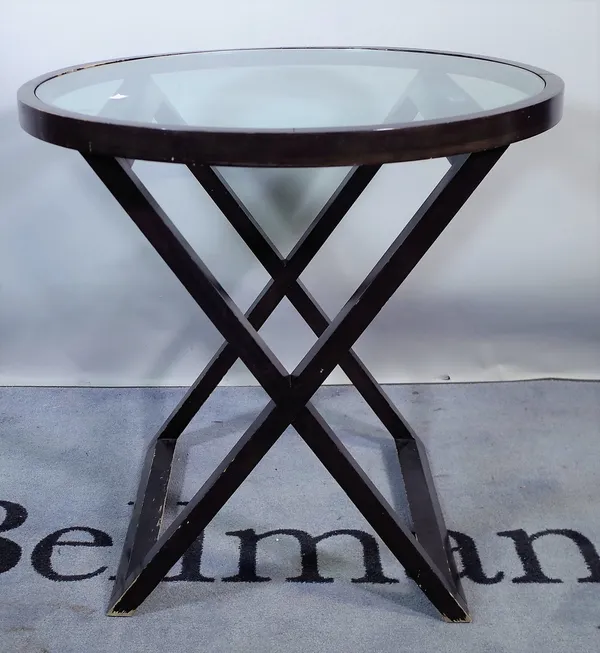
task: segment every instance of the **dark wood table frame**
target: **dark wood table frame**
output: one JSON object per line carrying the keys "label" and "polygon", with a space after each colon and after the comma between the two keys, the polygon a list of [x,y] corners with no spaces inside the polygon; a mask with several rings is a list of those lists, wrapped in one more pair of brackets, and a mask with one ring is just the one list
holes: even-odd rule
{"label": "dark wood table frame", "polygon": [[[550,73],[529,69],[545,77],[546,89],[538,98],[506,112],[478,112],[473,118],[408,126],[406,122],[427,110],[408,93],[393,110],[389,120],[402,123],[383,137],[359,130],[335,150],[335,138],[316,147],[309,133],[299,140],[291,133],[261,139],[255,134],[221,135],[224,148],[239,147],[226,155],[230,165],[352,165],[351,170],[288,256],[283,257],[217,169],[224,156],[215,144],[215,134],[192,130],[187,141],[174,126],[169,139],[144,140],[137,124],[124,131],[122,125],[107,118],[88,121],[42,104],[33,94],[39,79],[20,89],[21,123],[27,131],[46,140],[79,149],[83,157],[226,340],[150,443],[109,607],[109,615],[131,615],[152,592],[288,427],[297,431],[411,577],[448,622],[471,621],[450,549],[448,535],[423,443],[351,348],[437,239],[512,142],[544,131],[560,120],[562,82]],[[336,317],[331,321],[299,277],[385,162],[418,159],[426,156],[447,156],[451,167]],[[245,314],[240,311],[132,170],[135,158],[166,160],[172,150],[175,162],[184,163],[272,278]],[[270,396],[270,402],[174,521],[160,533],[175,448],[180,435],[239,357]],[[404,524],[312,404],[311,398],[337,365],[341,367],[395,441],[413,525]],[[259,330],[285,296],[319,339],[290,374],[259,335]],[[180,123],[166,98],[157,96],[155,114],[167,112],[169,125]],[[442,76],[437,81],[442,97],[452,79]],[[80,131],[90,145],[87,149],[79,146]],[[266,144],[266,151],[253,149],[253,142]],[[473,102],[464,92],[460,101]],[[193,155],[190,140],[199,148]],[[418,138],[429,135],[425,145]],[[152,157],[146,151],[154,143]]]}

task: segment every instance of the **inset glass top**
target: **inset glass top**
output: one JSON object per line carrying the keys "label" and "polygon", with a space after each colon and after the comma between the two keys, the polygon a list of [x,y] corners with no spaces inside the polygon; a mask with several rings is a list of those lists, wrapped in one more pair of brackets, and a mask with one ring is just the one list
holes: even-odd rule
{"label": "inset glass top", "polygon": [[310,48],[219,51],[139,58],[82,67],[49,79],[36,87],[35,94],[43,102],[63,111],[112,121],[161,126],[187,125],[193,128],[212,130],[310,130],[356,128],[384,129],[388,126],[423,120],[440,120],[472,115],[509,106],[535,96],[545,89],[545,80],[533,71],[508,63],[452,54],[398,50],[357,48]]}

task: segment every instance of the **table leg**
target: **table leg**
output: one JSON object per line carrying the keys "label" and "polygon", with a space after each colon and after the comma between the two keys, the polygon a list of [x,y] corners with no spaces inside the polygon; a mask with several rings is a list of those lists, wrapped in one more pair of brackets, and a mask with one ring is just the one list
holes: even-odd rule
{"label": "table leg", "polygon": [[[310,402],[313,395],[335,366],[347,359],[354,343],[435,241],[502,154],[505,148],[462,157],[454,162],[450,170],[339,314],[323,331],[318,340],[290,376],[247,319],[227,295],[127,165],[113,159],[84,155],[94,170],[261,384],[273,400],[190,503],[158,539],[154,528],[151,537],[141,538],[139,527],[133,542],[126,544],[111,603],[110,614],[129,614],[142,602],[210,521],[251,470],[290,424],[295,427],[376,531],[442,614],[450,621],[469,621],[469,615],[449,565],[446,547],[442,557],[440,543],[447,539],[426,459],[418,441],[409,435],[406,445],[398,448],[401,463],[412,476],[407,485],[413,497],[410,508],[419,507],[428,515],[418,520],[424,537],[423,544],[402,524]],[[318,306],[299,286],[303,301],[308,300],[314,309]],[[429,499],[423,502],[417,495],[428,493]],[[378,386],[370,384],[370,392],[377,391]],[[432,556],[423,545],[427,540]],[[356,368],[363,372],[362,363]]]}

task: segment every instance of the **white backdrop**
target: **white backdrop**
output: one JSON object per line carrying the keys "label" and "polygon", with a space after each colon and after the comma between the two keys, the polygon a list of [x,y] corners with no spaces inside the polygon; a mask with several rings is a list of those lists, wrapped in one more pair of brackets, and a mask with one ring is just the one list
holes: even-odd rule
{"label": "white backdrop", "polygon": [[[553,71],[567,82],[564,122],[550,132],[512,147],[355,348],[382,382],[484,381],[543,377],[600,378],[600,6],[595,0],[401,2],[397,0],[272,0],[201,2],[194,0],[105,0],[91,4],[66,0],[2,0],[0,31],[0,384],[81,385],[189,384],[220,344],[220,337],[76,153],[36,141],[19,130],[15,94],[20,83],[47,71],[73,64],[127,55],[201,49],[290,45],[382,45],[454,50],[518,60]],[[331,314],[337,311],[447,168],[440,160],[385,166],[302,279]],[[268,278],[200,189],[176,168],[142,163],[138,171],[234,298],[246,308]],[[287,250],[329,194],[337,171],[237,171],[236,187],[277,243]],[[267,341],[288,367],[295,365],[314,339],[290,306],[284,304],[263,329]],[[244,367],[236,365],[225,381],[229,383],[254,383]],[[345,379],[336,372],[330,381]]]}

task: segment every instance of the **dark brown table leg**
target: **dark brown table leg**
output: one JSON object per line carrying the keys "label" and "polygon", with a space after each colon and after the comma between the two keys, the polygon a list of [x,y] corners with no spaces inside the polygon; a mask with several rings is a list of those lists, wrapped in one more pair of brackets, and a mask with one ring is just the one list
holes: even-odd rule
{"label": "dark brown table leg", "polygon": [[[138,498],[114,588],[109,614],[131,614],[159,583],[288,426],[292,424],[416,582],[448,621],[470,621],[448,554],[447,534],[422,446],[350,348],[416,265],[503,153],[505,148],[456,158],[448,172],[344,308],[331,323],[296,278],[299,273],[288,277],[280,290],[296,298],[297,308],[321,336],[292,374],[288,374],[249,321],[237,308],[135,175],[128,163],[106,157],[83,156],[165,261],[271,397],[271,402],[173,523],[159,536],[161,509],[149,507],[163,504],[166,493],[165,469],[169,467],[175,438],[157,436],[154,452],[149,453]],[[388,420],[397,438],[399,457],[404,473],[409,475],[407,486],[418,540],[399,519],[312,405],[309,400],[338,363],[350,368],[377,414]],[[245,216],[250,228],[239,226],[273,268],[274,285],[286,268],[249,216]],[[205,393],[219,374],[201,378],[198,387]],[[225,202],[228,196],[243,213],[243,208],[228,188],[220,187]]]}

